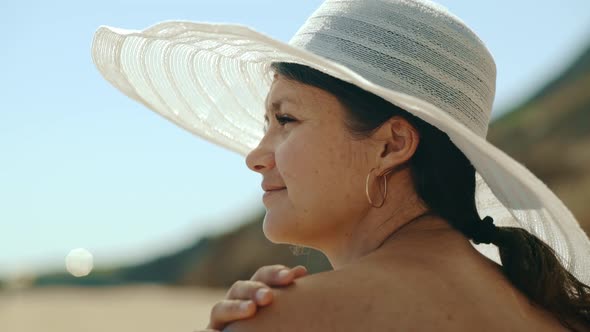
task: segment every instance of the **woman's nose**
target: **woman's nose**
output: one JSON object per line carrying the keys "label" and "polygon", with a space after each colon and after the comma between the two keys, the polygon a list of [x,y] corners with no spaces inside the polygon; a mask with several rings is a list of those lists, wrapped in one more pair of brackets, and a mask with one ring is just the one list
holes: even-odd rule
{"label": "woman's nose", "polygon": [[272,169],[275,165],[274,153],[260,145],[258,145],[255,149],[250,152],[246,157],[246,163],[249,169],[253,171],[261,173],[265,170]]}

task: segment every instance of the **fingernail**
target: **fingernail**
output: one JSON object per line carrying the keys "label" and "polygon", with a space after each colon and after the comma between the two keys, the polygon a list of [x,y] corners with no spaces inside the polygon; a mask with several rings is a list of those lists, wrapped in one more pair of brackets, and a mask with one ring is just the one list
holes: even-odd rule
{"label": "fingernail", "polygon": [[240,309],[243,310],[247,310],[251,301],[244,301],[246,302],[242,302],[240,305]]}
{"label": "fingernail", "polygon": [[289,270],[281,270],[278,275],[278,277],[282,279],[283,278],[287,277],[289,274]]}
{"label": "fingernail", "polygon": [[267,293],[268,295],[269,291],[268,289],[259,289],[256,294],[256,298],[260,301],[262,301],[266,295]]}

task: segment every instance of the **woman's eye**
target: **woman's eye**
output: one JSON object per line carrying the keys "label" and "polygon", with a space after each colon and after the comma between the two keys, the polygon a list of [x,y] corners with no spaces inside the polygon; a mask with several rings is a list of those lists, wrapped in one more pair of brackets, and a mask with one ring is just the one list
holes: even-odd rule
{"label": "woman's eye", "polygon": [[295,121],[295,120],[291,118],[286,116],[281,116],[277,115],[275,116],[277,120],[281,126],[289,122]]}

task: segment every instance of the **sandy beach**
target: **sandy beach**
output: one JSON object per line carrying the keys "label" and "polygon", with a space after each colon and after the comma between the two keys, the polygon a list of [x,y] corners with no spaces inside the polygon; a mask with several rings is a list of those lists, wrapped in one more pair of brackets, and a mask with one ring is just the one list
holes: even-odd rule
{"label": "sandy beach", "polygon": [[103,288],[53,288],[13,290],[0,292],[0,331],[21,332],[103,332],[107,331],[176,332],[191,332],[203,329],[208,322],[211,307],[225,296],[226,290],[199,288],[171,288],[155,285],[141,286],[107,287]]}

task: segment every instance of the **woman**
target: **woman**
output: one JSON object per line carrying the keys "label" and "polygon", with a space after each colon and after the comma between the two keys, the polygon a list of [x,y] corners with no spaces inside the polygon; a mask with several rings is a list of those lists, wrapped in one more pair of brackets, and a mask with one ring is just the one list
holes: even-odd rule
{"label": "woman", "polygon": [[[246,320],[230,323],[224,331],[277,331],[490,330],[584,331],[590,326],[590,302],[589,273],[590,242],[571,213],[547,187],[524,167],[485,141],[495,90],[495,62],[482,41],[458,18],[433,2],[400,0],[326,0],[286,45],[242,26],[169,21],[136,33],[102,26],[95,35],[92,58],[101,72],[116,88],[182,127],[213,142],[245,155],[248,168],[262,175],[266,213],[263,229],[268,240],[314,248],[325,253],[335,270],[300,278],[293,286],[273,290],[272,303]],[[264,132],[257,131],[265,118]]]}

